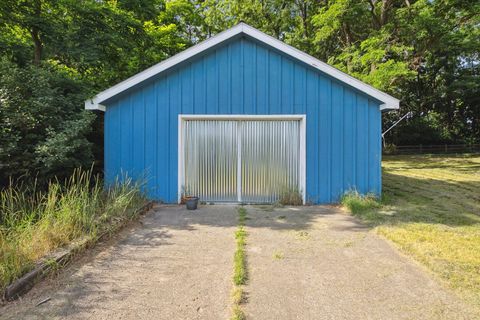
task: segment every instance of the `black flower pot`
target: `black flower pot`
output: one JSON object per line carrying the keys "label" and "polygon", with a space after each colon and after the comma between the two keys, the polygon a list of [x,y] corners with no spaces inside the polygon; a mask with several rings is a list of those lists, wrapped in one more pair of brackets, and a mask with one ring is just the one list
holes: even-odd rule
{"label": "black flower pot", "polygon": [[189,210],[196,210],[198,205],[199,198],[197,197],[187,197],[185,201],[186,203],[186,208]]}

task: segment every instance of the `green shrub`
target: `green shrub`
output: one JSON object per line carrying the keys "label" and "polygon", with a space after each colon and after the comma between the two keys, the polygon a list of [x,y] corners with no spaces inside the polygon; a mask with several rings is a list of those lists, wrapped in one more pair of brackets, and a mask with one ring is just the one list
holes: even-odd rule
{"label": "green shrub", "polygon": [[348,208],[351,213],[355,215],[367,213],[368,212],[381,207],[381,204],[379,200],[375,195],[371,194],[362,195],[356,191],[349,191],[343,195],[341,199],[341,204],[347,208]]}
{"label": "green shrub", "polygon": [[83,83],[63,69],[48,65],[41,68],[33,66],[29,66],[22,68],[4,59],[0,60],[0,186],[6,186],[10,177],[17,179],[22,176],[33,180],[36,176],[42,185],[47,184],[50,179],[58,177],[63,179],[71,175],[75,168],[89,165],[93,162],[92,143],[87,139],[92,131],[92,123],[96,117],[93,113],[83,110],[83,102],[89,94]]}

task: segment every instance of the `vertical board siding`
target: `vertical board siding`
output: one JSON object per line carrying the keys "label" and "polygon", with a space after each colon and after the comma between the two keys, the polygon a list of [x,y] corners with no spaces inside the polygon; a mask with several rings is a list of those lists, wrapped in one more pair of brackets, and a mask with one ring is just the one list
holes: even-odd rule
{"label": "vertical board siding", "polygon": [[[144,90],[145,98],[145,170],[146,188],[152,198],[157,198],[158,190],[157,191],[159,181],[157,174],[157,150],[156,148],[158,141],[157,111],[156,104],[156,92],[153,84],[151,85]],[[151,91],[154,94],[147,94]]]}
{"label": "vertical board siding", "polygon": [[243,49],[243,57],[244,65],[243,63],[244,77],[244,108],[243,113],[248,114],[255,114],[257,109],[256,108],[256,80],[255,82],[256,74],[256,47],[253,43],[249,42],[244,42]]}
{"label": "vertical board siding", "polygon": [[181,109],[183,113],[188,113],[190,114],[194,112],[193,103],[193,95],[191,94],[193,89],[193,81],[192,68],[186,68],[180,71],[181,89],[181,105],[182,105]]}
{"label": "vertical board siding", "polygon": [[308,202],[317,203],[337,202],[344,192],[355,189],[362,193],[373,192],[377,194],[381,193],[381,114],[378,103],[367,96],[311,68],[261,44],[244,38],[239,38],[186,63],[107,105],[105,120],[105,175],[107,183],[112,183],[118,177],[125,175],[144,180],[149,197],[167,202],[176,202],[178,190],[178,114],[306,114],[306,194]]}
{"label": "vertical board siding", "polygon": [[368,134],[369,130],[368,125],[369,123],[368,100],[366,97],[357,95],[357,118],[356,125],[357,125],[355,134],[357,139],[357,150],[356,157],[357,155],[356,168],[356,189],[362,192],[368,192],[368,153],[369,153]]}
{"label": "vertical board siding", "polygon": [[219,94],[218,101],[220,110],[226,110],[222,112],[230,113],[231,82],[230,67],[229,54],[223,54],[222,55],[220,51],[217,57],[218,68],[219,80]]}
{"label": "vertical board siding", "polygon": [[306,70],[302,65],[294,64],[294,96],[293,113],[300,114],[305,114],[306,110],[305,102],[307,97],[306,90]]}
{"label": "vertical board siding", "polygon": [[294,94],[295,96],[294,89],[294,74],[293,76],[294,63],[289,59],[285,57],[282,57],[281,62],[281,108],[275,113],[288,114],[293,114]]}
{"label": "vertical board siding", "polygon": [[[206,57],[205,56],[206,78],[206,90],[205,95],[207,114],[218,114],[218,86],[220,81],[217,70],[218,66],[216,56],[217,55],[213,54]],[[179,110],[174,108],[173,110]]]}
{"label": "vertical board siding", "polygon": [[[331,153],[332,118],[331,81],[325,77],[321,77],[318,83],[319,87],[319,99],[318,103],[319,113],[319,154],[314,156],[319,156],[319,185],[318,183],[319,191],[319,203],[327,203],[332,202],[331,191],[331,174],[332,152]],[[310,131],[307,134],[307,141],[311,135]],[[307,122],[309,121],[307,114]],[[307,154],[310,152],[308,149]]]}
{"label": "vertical board siding", "polygon": [[368,165],[369,169],[369,182],[368,191],[377,194],[381,194],[381,165],[377,165],[381,163],[381,112],[377,106],[376,108],[376,103],[372,101],[369,101],[369,117],[369,131],[368,135],[369,143],[369,161]]}
{"label": "vertical board siding", "polygon": [[315,203],[319,202],[319,181],[320,183],[319,174],[319,143],[320,139],[319,120],[319,108],[318,104],[319,94],[319,87],[318,85],[319,77],[317,73],[307,69],[306,88],[306,109],[305,113],[308,114],[308,118],[306,122],[306,131],[310,133],[308,139],[306,139],[306,150],[308,150],[306,162],[306,187],[307,191],[306,196],[306,200],[309,202]]}
{"label": "vertical board siding", "polygon": [[344,145],[343,154],[343,188],[349,190],[355,188],[355,175],[356,143],[355,139],[356,117],[356,107],[355,102],[356,100],[355,93],[348,89],[345,89],[344,95],[343,114],[343,147]]}
{"label": "vertical board siding", "polygon": [[331,193],[332,199],[337,199],[341,197],[343,193],[343,187],[344,183],[343,179],[344,167],[343,169],[344,157],[344,142],[343,140],[344,120],[343,116],[344,112],[344,95],[343,86],[336,82],[332,82],[332,104],[331,111],[332,109],[331,126],[331,143],[332,147],[331,152],[331,158],[333,159],[331,169]]}
{"label": "vertical board siding", "polygon": [[268,87],[269,89],[268,80],[268,51],[264,48],[256,45],[256,73],[255,77],[256,85],[256,110],[258,114],[268,114],[268,98],[269,94]]}
{"label": "vertical board siding", "polygon": [[156,86],[157,94],[157,106],[158,110],[157,113],[158,143],[156,147],[158,152],[157,165],[158,180],[159,180],[156,198],[163,201],[168,201],[168,192],[170,179],[173,175],[170,172],[169,164],[172,160],[169,154],[169,116],[170,108],[168,108],[169,101],[168,80],[166,79],[162,81],[159,81],[158,86]]}
{"label": "vertical board siding", "polygon": [[[194,81],[193,100],[194,106],[194,113],[201,114],[206,114],[206,74],[204,71],[204,65],[203,60],[199,60],[201,61],[189,66],[192,68]],[[168,104],[158,104],[157,107],[160,108],[168,108]],[[161,81],[165,83],[165,80]]]}
{"label": "vertical board siding", "polygon": [[148,174],[146,171],[148,169],[145,165],[145,132],[146,134],[145,125],[145,107],[144,100],[145,94],[143,94],[143,90],[139,90],[134,96],[133,94],[131,100],[133,116],[133,126],[132,143],[133,147],[132,162],[131,172],[133,177],[140,177],[140,179]]}
{"label": "vertical board siding", "polygon": [[231,112],[234,114],[243,114],[243,96],[244,98],[243,89],[243,79],[242,54],[242,49],[241,42],[237,41],[232,44],[231,47],[230,65],[231,69],[231,78],[232,84],[230,89],[231,91]]}
{"label": "vertical board siding", "polygon": [[269,95],[268,96],[268,103],[267,114],[272,114],[281,113],[280,108],[282,87],[281,86],[281,65],[282,57],[274,52],[268,50],[268,73],[266,81],[268,86]]}
{"label": "vertical board siding", "polygon": [[132,117],[131,98],[129,97],[120,102],[118,107],[120,116],[120,128],[119,132],[120,136],[120,140],[122,145],[121,153],[117,153],[120,158],[120,167],[119,167],[121,171],[116,174],[121,175],[126,175],[130,174],[131,164],[131,158],[133,153],[132,146],[133,148],[132,141]]}

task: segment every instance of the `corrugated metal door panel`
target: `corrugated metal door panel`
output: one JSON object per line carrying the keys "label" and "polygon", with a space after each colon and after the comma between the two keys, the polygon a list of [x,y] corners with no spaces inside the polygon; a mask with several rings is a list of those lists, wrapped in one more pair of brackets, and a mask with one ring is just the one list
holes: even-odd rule
{"label": "corrugated metal door panel", "polygon": [[282,192],[289,190],[291,191],[295,190],[299,191],[299,179],[300,131],[300,121],[289,120],[287,121],[263,121],[242,121],[240,124],[240,129],[242,141],[241,152],[241,177],[242,181],[241,192],[241,201],[249,203],[271,203],[277,201]]}
{"label": "corrugated metal door panel", "polygon": [[289,120],[285,121],[270,120],[248,121],[198,120],[186,120],[183,128],[184,142],[185,175],[184,192],[197,195],[204,201],[224,202],[270,203],[275,202],[284,190],[299,190],[300,150],[300,121]]}
{"label": "corrugated metal door panel", "polygon": [[186,121],[183,127],[184,143],[185,175],[184,188],[184,192],[188,194],[198,195],[201,200],[219,202],[234,202],[238,200],[237,191],[237,125],[236,121]]}

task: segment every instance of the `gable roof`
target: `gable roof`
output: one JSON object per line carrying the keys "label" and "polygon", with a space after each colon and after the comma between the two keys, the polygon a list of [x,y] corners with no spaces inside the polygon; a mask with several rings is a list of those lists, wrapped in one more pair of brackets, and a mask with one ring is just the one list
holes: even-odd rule
{"label": "gable roof", "polygon": [[255,39],[258,41],[276,49],[290,57],[303,62],[320,71],[382,102],[380,106],[380,110],[393,109],[399,109],[399,100],[355,78],[311,56],[242,22],[233,27],[179,53],[125,80],[99,93],[92,98],[85,101],[85,109],[90,110],[100,110],[105,111],[105,106],[101,104],[111,98],[129,89],[188,59],[193,57],[202,52],[236,36],[243,34]]}

